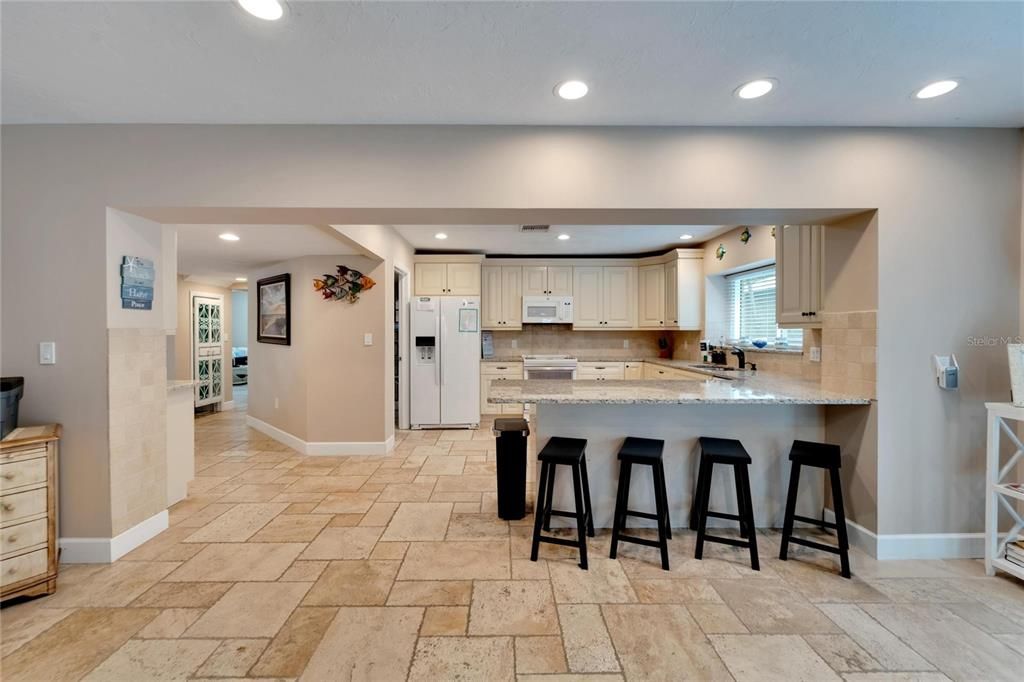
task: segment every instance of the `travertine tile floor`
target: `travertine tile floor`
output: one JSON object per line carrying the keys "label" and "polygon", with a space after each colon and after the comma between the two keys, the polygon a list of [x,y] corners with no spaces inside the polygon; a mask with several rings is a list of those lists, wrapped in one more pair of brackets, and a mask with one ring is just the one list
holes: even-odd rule
{"label": "travertine tile floor", "polygon": [[529,562],[530,518],[511,524],[495,518],[494,442],[488,430],[399,433],[397,449],[388,457],[303,457],[246,427],[242,411],[202,417],[197,423],[197,476],[189,498],[171,509],[171,528],[112,565],[64,565],[57,594],[2,609],[3,680],[109,680],[267,678],[326,680],[533,680],[602,679],[873,680],[1024,680],[1024,584],[1005,578],[985,578],[979,561],[880,562],[855,554],[853,581],[838,578],[831,557],[798,549],[789,563],[776,561],[778,535],[761,534],[762,572],[750,572],[742,552],[713,544],[702,561],[692,560],[693,535],[680,530],[672,541],[672,572],[662,572],[655,550],[627,544],[616,561],[609,560],[607,531],[591,541],[591,570],[580,571],[569,550],[545,544],[540,563]]}

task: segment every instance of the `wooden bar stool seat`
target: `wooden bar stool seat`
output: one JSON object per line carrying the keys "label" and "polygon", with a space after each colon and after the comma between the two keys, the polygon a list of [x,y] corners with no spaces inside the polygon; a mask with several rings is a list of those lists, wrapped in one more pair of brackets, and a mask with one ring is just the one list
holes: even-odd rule
{"label": "wooden bar stool seat", "polygon": [[[540,542],[579,548],[580,568],[588,569],[586,537],[595,535],[585,453],[587,443],[585,439],[559,437],[552,437],[538,455],[541,468],[538,484],[534,528],[531,552],[531,561],[537,561]],[[575,511],[554,510],[552,504],[555,473],[558,465],[569,466],[572,472]],[[575,518],[577,524],[578,540],[574,541],[562,538],[542,535],[542,531],[550,531],[550,520],[552,516]]]}
{"label": "wooden bar stool seat", "polygon": [[[663,462],[664,440],[627,437],[618,453],[620,469],[610,551],[610,558],[615,559],[619,541],[660,548],[662,568],[669,571],[668,547],[667,539],[671,538],[671,526],[670,522]],[[646,465],[651,466],[656,508],[654,513],[630,510],[628,505],[632,464]],[[657,520],[659,537],[657,541],[623,534],[628,516]]]}

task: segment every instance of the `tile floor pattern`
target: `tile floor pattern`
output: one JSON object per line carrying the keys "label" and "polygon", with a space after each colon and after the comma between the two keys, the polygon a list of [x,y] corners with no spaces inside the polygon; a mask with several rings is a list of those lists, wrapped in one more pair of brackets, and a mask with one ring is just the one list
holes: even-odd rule
{"label": "tile floor pattern", "polygon": [[531,518],[509,524],[495,518],[494,442],[488,430],[398,433],[396,450],[387,457],[304,457],[246,427],[240,410],[197,420],[197,476],[188,499],[170,509],[171,528],[112,565],[64,565],[57,594],[9,606],[1,611],[3,680],[112,680],[257,678],[319,680],[636,680],[645,679],[774,680],[1020,680],[1024,674],[1024,584],[1005,578],[985,578],[977,561],[878,562],[856,553],[852,582],[837,577],[831,557],[796,548],[790,562],[774,560],[779,535],[762,533],[762,572],[750,572],[741,551],[712,544],[704,561],[692,560],[693,534],[680,530],[672,541],[672,571],[661,571],[656,550],[627,544],[616,561],[607,559],[608,532],[591,541],[591,570],[582,572],[568,549],[544,544],[540,563],[529,562]]}

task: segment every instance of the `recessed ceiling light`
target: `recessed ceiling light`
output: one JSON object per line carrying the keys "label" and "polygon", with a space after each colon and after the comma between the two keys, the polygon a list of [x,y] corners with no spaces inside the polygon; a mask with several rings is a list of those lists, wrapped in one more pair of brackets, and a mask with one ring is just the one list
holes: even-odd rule
{"label": "recessed ceiling light", "polygon": [[564,234],[559,234],[557,238],[559,240],[565,241],[570,239],[570,235],[566,234],[562,233]]}
{"label": "recessed ceiling light", "polygon": [[557,85],[555,89],[555,94],[565,100],[578,100],[585,96],[589,91],[589,87],[583,81],[575,80],[568,80]]}
{"label": "recessed ceiling light", "polygon": [[446,233],[440,232],[434,235],[435,239],[442,240],[443,240],[447,239],[448,235]]}
{"label": "recessed ceiling light", "polygon": [[237,282],[247,282],[247,278],[245,277],[236,277],[235,280]]}
{"label": "recessed ceiling light", "polygon": [[776,83],[775,79],[759,79],[741,85],[734,93],[741,99],[753,99],[761,97],[767,94],[774,89]]}
{"label": "recessed ceiling light", "polygon": [[220,240],[228,241],[232,242],[239,241],[240,237],[238,235],[231,233],[223,233],[219,235]]}
{"label": "recessed ceiling light", "polygon": [[683,234],[678,238],[681,240],[689,240],[693,239],[693,235],[689,234]]}
{"label": "recessed ceiling light", "polygon": [[948,80],[942,80],[935,82],[929,84],[920,89],[915,93],[915,97],[919,99],[928,99],[947,94],[957,88],[959,83],[955,80],[950,79]]}
{"label": "recessed ceiling light", "polygon": [[271,21],[280,19],[284,13],[284,9],[282,3],[278,0],[237,0],[238,4],[248,13],[260,19]]}

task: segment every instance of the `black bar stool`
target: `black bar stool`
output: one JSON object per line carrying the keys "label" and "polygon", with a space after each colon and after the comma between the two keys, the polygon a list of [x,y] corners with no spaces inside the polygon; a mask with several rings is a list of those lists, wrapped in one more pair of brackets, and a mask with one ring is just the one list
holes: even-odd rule
{"label": "black bar stool", "polygon": [[[788,559],[788,546],[790,542],[800,545],[839,555],[841,564],[841,575],[845,578],[851,578],[848,550],[849,546],[839,470],[841,465],[841,454],[840,447],[836,445],[796,440],[793,444],[789,457],[792,463],[779,559],[784,560]],[[800,471],[802,466],[810,466],[829,470],[835,521],[829,522],[795,514],[798,491]],[[836,530],[838,542],[838,546],[827,545],[803,538],[792,536],[794,520]]]}
{"label": "black bar stool", "polygon": [[[615,560],[619,541],[660,548],[662,566],[663,570],[669,570],[669,563],[667,539],[671,538],[671,526],[670,522],[663,462],[664,440],[631,437],[627,437],[618,453],[620,468],[610,552],[610,558]],[[647,465],[651,466],[655,496],[656,513],[651,513],[629,510],[628,505],[631,471],[633,464]],[[627,515],[658,521],[658,541],[622,534],[625,529]]]}
{"label": "black bar stool", "polygon": [[[750,489],[748,467],[752,460],[739,440],[701,437],[699,441],[701,451],[698,478],[694,504],[698,515],[695,559],[702,559],[704,541],[749,548],[752,569],[759,571],[759,563]],[[739,514],[708,511],[713,469],[715,463],[733,466]],[[734,520],[739,521],[741,540],[706,534],[708,517]]]}
{"label": "black bar stool", "polygon": [[[537,501],[535,507],[535,519],[531,553],[531,561],[537,561],[540,542],[579,548],[581,566],[585,571],[588,567],[587,556],[586,535],[593,537],[595,533],[594,528],[585,453],[587,443],[586,439],[552,437],[537,456],[542,465],[537,490]],[[555,467],[559,465],[569,465],[572,471],[575,511],[571,512],[552,509]],[[542,530],[550,531],[550,520],[553,515],[577,519],[578,541],[541,535]]]}

